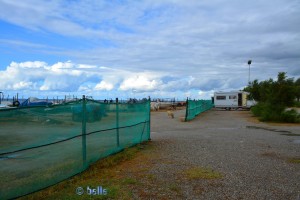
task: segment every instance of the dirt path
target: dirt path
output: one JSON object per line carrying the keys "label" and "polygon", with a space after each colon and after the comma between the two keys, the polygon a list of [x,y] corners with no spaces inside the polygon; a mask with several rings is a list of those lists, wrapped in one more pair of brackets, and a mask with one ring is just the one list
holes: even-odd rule
{"label": "dirt path", "polygon": [[[300,126],[276,126],[257,122],[253,119],[248,111],[223,111],[213,110],[203,113],[191,122],[180,122],[179,117],[184,115],[184,110],[175,112],[175,119],[168,118],[166,112],[152,112],[151,122],[152,142],[156,147],[157,153],[148,162],[147,178],[140,179],[150,184],[144,184],[142,189],[138,187],[132,191],[137,199],[261,199],[300,199],[300,166],[299,162],[300,156]],[[206,178],[200,173],[202,169],[210,169],[223,176],[216,178]],[[194,173],[194,177],[188,174],[192,169]]]}

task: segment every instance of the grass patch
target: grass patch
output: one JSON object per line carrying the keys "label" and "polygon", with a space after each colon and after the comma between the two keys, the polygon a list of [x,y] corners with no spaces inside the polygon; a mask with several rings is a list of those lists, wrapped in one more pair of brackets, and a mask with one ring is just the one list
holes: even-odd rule
{"label": "grass patch", "polygon": [[128,185],[133,185],[138,184],[138,181],[136,179],[130,178],[126,178],[124,179],[123,179],[122,183]]}
{"label": "grass patch", "polygon": [[265,152],[261,154],[261,156],[270,157],[270,158],[279,159],[286,162],[296,164],[300,164],[300,158],[298,157],[291,158],[280,156],[281,155],[274,153],[276,152]]}
{"label": "grass patch", "polygon": [[146,177],[148,180],[153,181],[156,179],[154,175],[152,174],[147,174]]}
{"label": "grass patch", "polygon": [[194,167],[194,168],[189,169],[184,172],[184,173],[188,179],[216,179],[221,178],[224,176],[219,172],[215,171],[209,168],[198,167]]}
{"label": "grass patch", "polygon": [[128,148],[112,156],[110,156],[102,160],[97,166],[97,167],[104,168],[108,168],[116,165],[122,162],[127,160],[131,160],[134,156],[139,150],[139,146],[135,146],[137,147],[129,148]]}
{"label": "grass patch", "polygon": [[173,183],[169,185],[169,189],[177,193],[180,193],[180,188],[177,184]]}
{"label": "grass patch", "polygon": [[291,163],[300,164],[300,158],[292,158],[288,159],[288,162]]}
{"label": "grass patch", "polygon": [[[132,199],[132,193],[130,188],[134,185],[140,184],[136,179],[129,177],[123,173],[124,169],[125,168],[121,165],[125,165],[138,157],[140,159],[144,160],[144,154],[147,155],[151,150],[153,146],[150,141],[142,144],[126,149],[121,152],[114,155],[108,157],[93,164],[85,171],[80,174],[73,177],[43,190],[37,192],[30,195],[25,196],[20,199],[87,199],[91,198],[102,199]],[[91,188],[97,188],[98,186],[102,186],[102,188],[107,189],[107,195],[99,195],[91,196],[86,194],[86,190],[88,186]],[[76,194],[76,188],[81,186],[84,190],[84,194],[80,196]]]}

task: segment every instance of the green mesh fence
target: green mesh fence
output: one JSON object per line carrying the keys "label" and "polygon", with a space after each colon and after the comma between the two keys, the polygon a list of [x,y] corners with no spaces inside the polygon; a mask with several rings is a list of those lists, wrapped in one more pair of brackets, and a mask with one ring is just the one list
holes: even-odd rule
{"label": "green mesh fence", "polygon": [[92,163],[100,159],[129,147],[150,139],[150,100],[131,104],[123,103],[101,103],[91,100],[83,99],[78,101],[60,105],[56,105],[48,107],[29,107],[6,110],[0,110],[0,199],[7,199],[14,198],[28,194],[59,182],[83,171]]}
{"label": "green mesh fence", "polygon": [[210,100],[187,100],[186,108],[186,112],[185,121],[188,121],[193,119],[198,115],[201,113],[206,111],[212,108],[213,106],[212,101]]}

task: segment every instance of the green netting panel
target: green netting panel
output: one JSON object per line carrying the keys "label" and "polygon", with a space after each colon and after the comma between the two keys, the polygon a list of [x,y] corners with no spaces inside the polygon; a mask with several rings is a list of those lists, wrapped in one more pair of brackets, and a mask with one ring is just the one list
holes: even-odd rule
{"label": "green netting panel", "polygon": [[59,105],[51,107],[40,107],[22,108],[4,111],[0,109],[0,153],[10,152],[33,147],[41,145],[47,144],[65,139],[70,137],[75,136],[81,133],[81,128],[82,122],[78,122],[72,119],[72,108],[82,104],[82,101],[71,103],[63,105]]}
{"label": "green netting panel", "polygon": [[212,108],[213,106],[212,101],[210,100],[187,100],[186,113],[185,120],[188,121],[194,119],[195,117],[201,113],[206,111]]}
{"label": "green netting panel", "polygon": [[49,107],[31,107],[8,110],[0,110],[0,199],[5,199],[16,198],[57,183],[63,180],[79,173],[86,169],[90,164],[100,159],[129,147],[150,139],[150,100],[132,104],[118,103],[108,104],[90,100],[81,100],[62,105],[56,105]]}

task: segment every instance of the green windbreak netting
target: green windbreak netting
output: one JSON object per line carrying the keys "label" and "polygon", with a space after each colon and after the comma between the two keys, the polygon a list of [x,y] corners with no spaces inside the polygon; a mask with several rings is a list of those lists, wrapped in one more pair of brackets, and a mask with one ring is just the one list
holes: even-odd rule
{"label": "green windbreak netting", "polygon": [[213,106],[212,101],[210,100],[187,100],[186,112],[185,121],[188,121],[193,119],[199,114],[212,108]]}
{"label": "green windbreak netting", "polygon": [[90,164],[100,159],[146,140],[150,140],[150,101],[146,100],[142,102],[132,103],[101,103],[97,101],[84,99],[74,102],[46,107],[32,107],[18,108],[0,111],[0,199],[5,199],[16,198],[57,183],[63,180],[79,173],[86,169]]}

